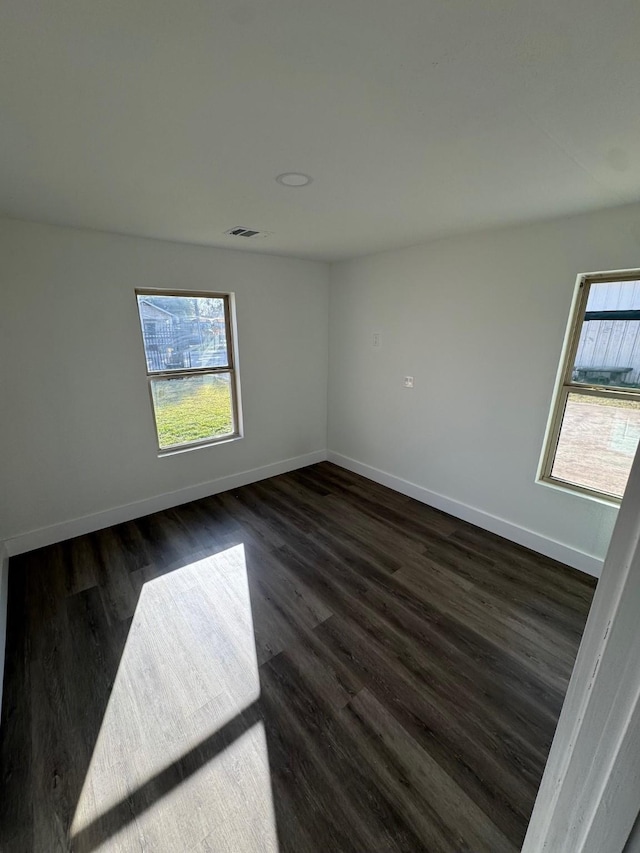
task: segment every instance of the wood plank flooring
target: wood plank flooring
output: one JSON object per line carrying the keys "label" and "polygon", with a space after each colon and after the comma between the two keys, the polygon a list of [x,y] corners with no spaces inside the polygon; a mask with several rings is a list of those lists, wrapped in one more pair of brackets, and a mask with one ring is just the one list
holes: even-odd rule
{"label": "wood plank flooring", "polygon": [[325,462],[314,466],[23,555],[11,561],[7,657],[0,741],[0,849],[9,853],[132,851],[219,853],[408,853],[515,853],[520,850],[596,583],[586,576]]}

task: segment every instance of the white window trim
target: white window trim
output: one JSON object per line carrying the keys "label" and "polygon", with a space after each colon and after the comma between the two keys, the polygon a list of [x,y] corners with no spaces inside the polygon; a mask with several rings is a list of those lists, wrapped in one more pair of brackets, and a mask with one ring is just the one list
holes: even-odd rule
{"label": "white window trim", "polygon": [[592,386],[582,383],[573,382],[572,373],[579,342],[590,286],[597,282],[630,281],[640,280],[640,270],[634,269],[581,274],[577,278],[557,375],[536,479],[537,483],[566,492],[576,494],[607,505],[618,507],[622,498],[607,493],[561,480],[551,475],[554,460],[563,420],[566,400],[570,393],[588,396],[606,397],[616,399],[628,399],[640,402],[640,389],[632,391],[621,390],[598,385]]}

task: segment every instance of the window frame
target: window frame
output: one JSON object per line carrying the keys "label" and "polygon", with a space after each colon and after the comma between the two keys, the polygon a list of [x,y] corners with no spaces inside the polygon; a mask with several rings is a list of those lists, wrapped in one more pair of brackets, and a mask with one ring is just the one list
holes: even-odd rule
{"label": "window frame", "polygon": [[[234,440],[242,438],[241,415],[239,396],[239,381],[237,368],[236,331],[234,319],[235,301],[233,292],[222,292],[152,288],[135,288],[134,292],[147,384],[156,439],[158,456],[164,456]],[[227,366],[173,369],[149,371],[144,336],[143,322],[141,317],[138,297],[150,296],[222,299],[224,307],[225,334],[227,358]],[[152,388],[152,380],[166,381],[173,378],[229,373],[233,432],[218,436],[161,447]]]}
{"label": "window frame", "polygon": [[576,383],[572,377],[591,286],[595,283],[611,283],[640,280],[640,270],[623,270],[617,271],[583,274],[578,276],[567,328],[543,449],[537,481],[543,484],[588,497],[618,507],[623,499],[613,494],[572,483],[552,476],[552,472],[565,413],[566,404],[570,394],[640,402],[640,389],[626,390],[603,384]]}

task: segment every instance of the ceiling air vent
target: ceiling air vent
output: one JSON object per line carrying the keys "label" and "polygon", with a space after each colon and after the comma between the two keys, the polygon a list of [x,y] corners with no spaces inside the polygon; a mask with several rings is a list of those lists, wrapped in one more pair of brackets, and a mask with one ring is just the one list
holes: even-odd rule
{"label": "ceiling air vent", "polygon": [[272,232],[260,231],[254,229],[250,229],[240,226],[225,231],[225,234],[236,237],[249,238],[257,239],[258,238],[263,238],[269,236]]}

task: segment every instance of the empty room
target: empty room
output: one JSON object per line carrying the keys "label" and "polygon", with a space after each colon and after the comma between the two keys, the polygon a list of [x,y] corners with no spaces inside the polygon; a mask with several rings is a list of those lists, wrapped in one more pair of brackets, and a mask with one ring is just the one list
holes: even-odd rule
{"label": "empty room", "polygon": [[634,463],[640,435],[640,6],[627,0],[462,0],[307,2],[4,0],[0,12],[0,845],[1,853],[418,853],[639,853],[640,847],[640,467]]}

